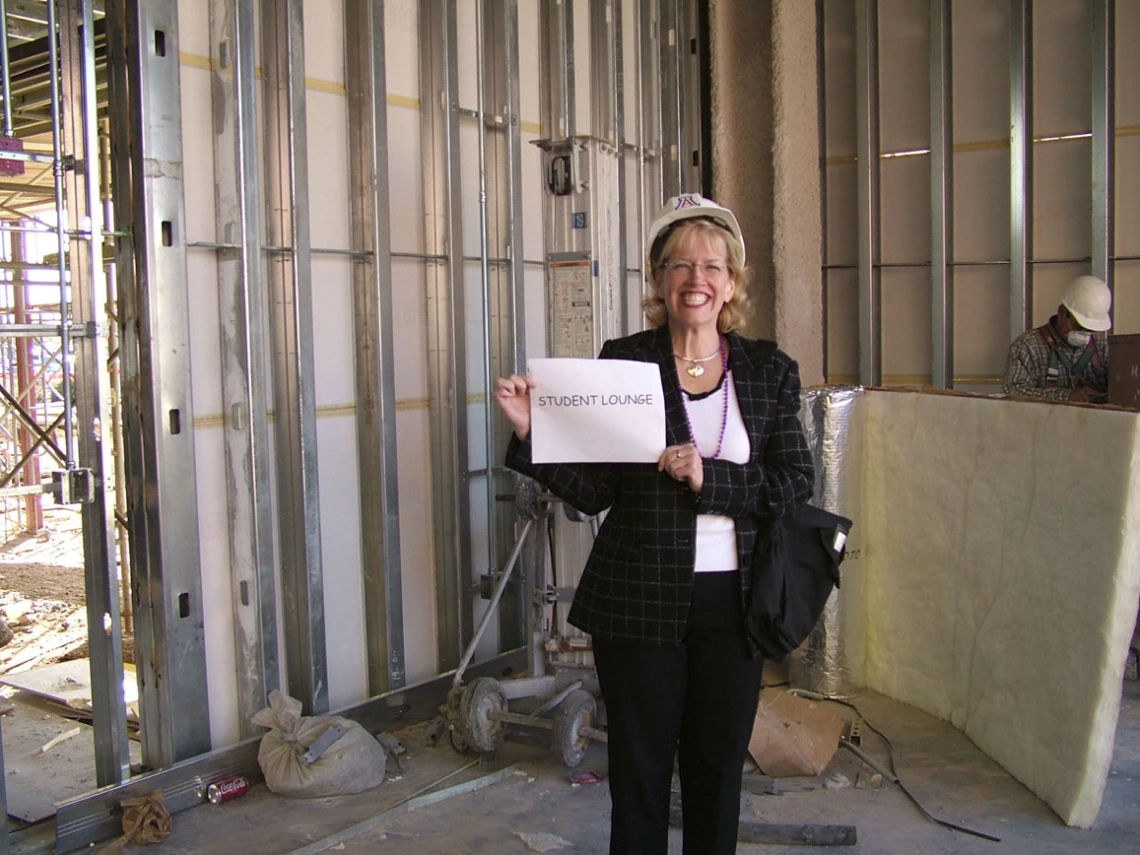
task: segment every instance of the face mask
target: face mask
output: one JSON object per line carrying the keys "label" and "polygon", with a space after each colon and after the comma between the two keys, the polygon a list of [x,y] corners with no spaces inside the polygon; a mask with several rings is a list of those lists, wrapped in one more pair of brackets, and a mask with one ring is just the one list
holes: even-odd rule
{"label": "face mask", "polygon": [[1083,348],[1087,346],[1092,337],[1092,332],[1085,330],[1072,330],[1067,333],[1066,340],[1071,347],[1078,348]]}

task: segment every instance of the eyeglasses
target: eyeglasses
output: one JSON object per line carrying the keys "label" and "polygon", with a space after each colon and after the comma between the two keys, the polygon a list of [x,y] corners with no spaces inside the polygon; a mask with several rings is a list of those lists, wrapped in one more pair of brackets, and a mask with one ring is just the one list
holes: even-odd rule
{"label": "eyeglasses", "polygon": [[665,269],[671,274],[683,278],[687,278],[698,270],[707,278],[712,279],[722,277],[727,271],[727,265],[720,261],[704,262],[699,264],[685,260],[677,259],[672,259],[665,263]]}

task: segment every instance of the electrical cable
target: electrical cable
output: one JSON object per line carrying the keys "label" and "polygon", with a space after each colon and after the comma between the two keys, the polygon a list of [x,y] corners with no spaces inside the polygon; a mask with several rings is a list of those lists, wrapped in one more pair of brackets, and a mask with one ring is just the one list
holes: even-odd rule
{"label": "electrical cable", "polygon": [[[854,703],[838,697],[828,696],[806,690],[793,688],[788,692],[812,700],[827,701],[845,706],[855,711],[860,717],[868,728],[882,739],[887,747],[890,775],[885,777],[892,778],[891,783],[896,784],[904,794],[927,819],[943,827],[993,842],[1001,842],[1001,838],[941,819],[930,813],[902,782],[895,767],[893,755],[894,751],[892,742],[881,730],[872,724]],[[840,743],[849,749],[876,771],[880,771],[857,747],[842,739]]]}

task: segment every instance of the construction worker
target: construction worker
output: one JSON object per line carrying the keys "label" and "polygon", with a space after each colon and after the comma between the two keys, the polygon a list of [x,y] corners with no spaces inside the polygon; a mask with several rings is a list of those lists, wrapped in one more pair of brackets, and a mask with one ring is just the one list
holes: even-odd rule
{"label": "construction worker", "polygon": [[1113,297],[1104,281],[1089,274],[1074,279],[1066,288],[1056,314],[1044,325],[1027,331],[1016,338],[1009,349],[1002,392],[1011,396],[1044,398],[1048,400],[1100,404],[1107,402],[1108,374],[1108,349],[1106,332],[1111,326],[1110,310]]}

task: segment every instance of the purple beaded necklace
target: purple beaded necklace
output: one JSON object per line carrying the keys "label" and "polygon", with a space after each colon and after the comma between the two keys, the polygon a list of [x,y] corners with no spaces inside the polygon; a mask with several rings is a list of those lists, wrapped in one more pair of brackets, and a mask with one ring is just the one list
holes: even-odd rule
{"label": "purple beaded necklace", "polygon": [[[727,424],[728,402],[728,384],[729,380],[727,376],[728,363],[724,336],[718,336],[719,342],[719,352],[722,364],[722,376],[721,380],[722,392],[722,413],[720,433],[716,450],[709,458],[702,455],[702,459],[715,459],[719,456],[723,447]],[[699,451],[687,405],[685,403],[684,408],[690,440]]]}

